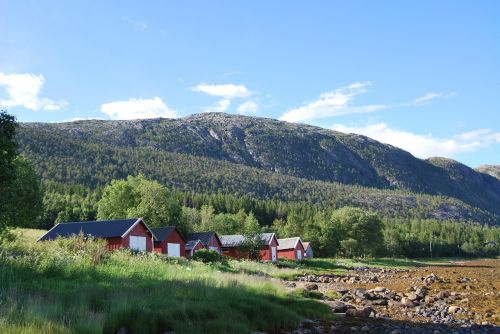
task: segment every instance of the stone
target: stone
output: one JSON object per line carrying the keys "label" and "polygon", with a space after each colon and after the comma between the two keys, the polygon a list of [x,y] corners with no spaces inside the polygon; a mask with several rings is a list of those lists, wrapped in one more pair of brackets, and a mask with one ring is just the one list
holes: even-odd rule
{"label": "stone", "polygon": [[334,313],[345,313],[348,309],[347,305],[344,303],[339,301],[335,301],[331,303],[330,304],[331,308]]}
{"label": "stone", "polygon": [[338,292],[338,293],[343,295],[347,293],[348,291],[349,293],[349,290],[345,288],[337,288],[333,290],[337,292]]}
{"label": "stone", "polygon": [[437,299],[444,299],[449,297],[450,295],[450,294],[447,290],[439,292],[436,296]]}
{"label": "stone", "polygon": [[460,308],[456,306],[449,306],[448,308],[448,312],[451,313],[457,313],[457,310],[458,312]]}
{"label": "stone", "polygon": [[363,299],[365,299],[367,298],[367,294],[365,289],[359,288],[358,288],[354,290],[353,295]]}
{"label": "stone", "polygon": [[361,329],[361,331],[367,332],[371,330],[370,329],[369,327],[365,325],[365,327],[364,325]]}
{"label": "stone", "polygon": [[372,305],[380,306],[384,306],[388,305],[388,301],[384,299],[375,299],[377,300],[373,300],[369,303]]}
{"label": "stone", "polygon": [[415,292],[411,292],[406,294],[406,298],[410,300],[410,301],[414,301],[418,299],[419,299],[416,293]]}
{"label": "stone", "polygon": [[304,288],[308,291],[318,290],[319,288],[317,284],[311,283],[313,284],[306,284]]}
{"label": "stone", "polygon": [[401,300],[401,305],[408,307],[414,307],[415,305],[415,303],[409,299],[405,297],[404,296]]}
{"label": "stone", "polygon": [[378,286],[374,288],[373,291],[380,293],[383,292],[387,291],[387,288]]}
{"label": "stone", "polygon": [[367,308],[359,309],[348,309],[345,314],[346,317],[367,318],[369,318],[373,312],[374,315],[375,313],[375,311],[370,307],[365,307]]}
{"label": "stone", "polygon": [[427,296],[425,296],[424,301],[426,304],[430,304],[435,302],[436,298],[435,300],[435,297]]}

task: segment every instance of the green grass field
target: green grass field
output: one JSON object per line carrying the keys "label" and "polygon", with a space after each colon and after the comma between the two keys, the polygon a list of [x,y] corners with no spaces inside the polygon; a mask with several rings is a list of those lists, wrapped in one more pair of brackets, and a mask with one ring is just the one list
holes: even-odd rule
{"label": "green grass field", "polygon": [[[96,247],[87,245],[76,247],[61,241],[38,243],[33,242],[42,232],[34,230],[17,230],[18,239],[0,247],[0,333],[115,333],[120,327],[126,327],[134,333],[161,333],[172,330],[178,333],[244,333],[260,330],[274,331],[278,329],[296,326],[302,318],[330,318],[330,310],[326,305],[295,293],[288,293],[277,283],[269,279],[280,270],[270,264],[230,261],[228,265],[206,265],[194,261],[169,259],[161,255],[149,254],[132,254],[126,251],[105,254],[100,263],[94,264]],[[284,269],[284,272],[293,273],[299,269]]]}
{"label": "green grass field", "polygon": [[303,318],[327,318],[331,316],[329,307],[299,290],[287,292],[275,279],[291,279],[305,274],[344,273],[351,267],[367,266],[371,267],[404,268],[445,263],[451,259],[418,260],[398,259],[311,259],[300,262],[282,261],[278,264],[230,260],[225,264],[214,264],[208,265],[184,259],[174,259],[155,254],[133,254],[127,251],[102,253],[103,244],[67,241],[63,240],[40,243],[34,241],[45,232],[40,230],[19,229],[14,231],[17,240],[0,244],[0,333],[115,333],[120,327],[125,327],[133,333],[161,333],[172,330],[178,333],[246,333],[258,330],[272,331],[296,326]]}

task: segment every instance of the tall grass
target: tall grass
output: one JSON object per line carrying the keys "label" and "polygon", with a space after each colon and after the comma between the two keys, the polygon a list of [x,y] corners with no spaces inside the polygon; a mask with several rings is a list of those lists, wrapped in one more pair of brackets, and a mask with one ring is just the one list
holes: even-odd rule
{"label": "tall grass", "polygon": [[[321,303],[303,298],[295,294],[287,294],[284,289],[264,275],[251,275],[231,262],[226,268],[184,260],[176,260],[155,254],[135,254],[125,251],[107,253],[96,261],[94,255],[99,252],[99,244],[90,241],[82,245],[80,240],[33,243],[24,238],[19,238],[16,242],[0,247],[0,333],[115,333],[122,326],[133,333],[161,333],[171,330],[177,333],[244,333],[259,330],[276,331],[280,329],[295,326],[304,317],[324,318],[330,315],[328,307]],[[267,270],[274,270],[266,265],[261,266]]]}

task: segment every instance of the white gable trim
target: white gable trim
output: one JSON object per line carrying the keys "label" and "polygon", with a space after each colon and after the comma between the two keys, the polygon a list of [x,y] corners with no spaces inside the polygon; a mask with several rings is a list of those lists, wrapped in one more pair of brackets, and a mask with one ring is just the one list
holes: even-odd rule
{"label": "white gable trim", "polygon": [[143,223],[147,230],[151,233],[153,241],[156,239],[156,238],[154,234],[143,220],[143,218],[138,218],[136,222],[120,237],[123,238],[127,235],[127,234],[131,232],[135,226],[141,222]]}

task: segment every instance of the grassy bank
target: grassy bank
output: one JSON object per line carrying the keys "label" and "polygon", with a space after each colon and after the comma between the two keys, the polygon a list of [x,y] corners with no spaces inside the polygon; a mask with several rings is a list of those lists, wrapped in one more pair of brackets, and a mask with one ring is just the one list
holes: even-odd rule
{"label": "grassy bank", "polygon": [[96,259],[98,252],[94,246],[70,245],[61,241],[34,243],[37,231],[23,231],[16,241],[3,246],[0,252],[0,333],[113,333],[123,326],[135,333],[160,333],[170,330],[180,333],[243,333],[258,330],[270,331],[297,325],[301,319],[308,317],[317,318],[329,317],[330,311],[326,305],[285,291],[268,277],[276,267],[266,264],[256,265],[255,271],[271,271],[265,275],[253,275],[251,267],[232,260],[227,266],[208,265],[186,260],[174,260],[154,254],[132,254],[125,252],[107,253]]}

